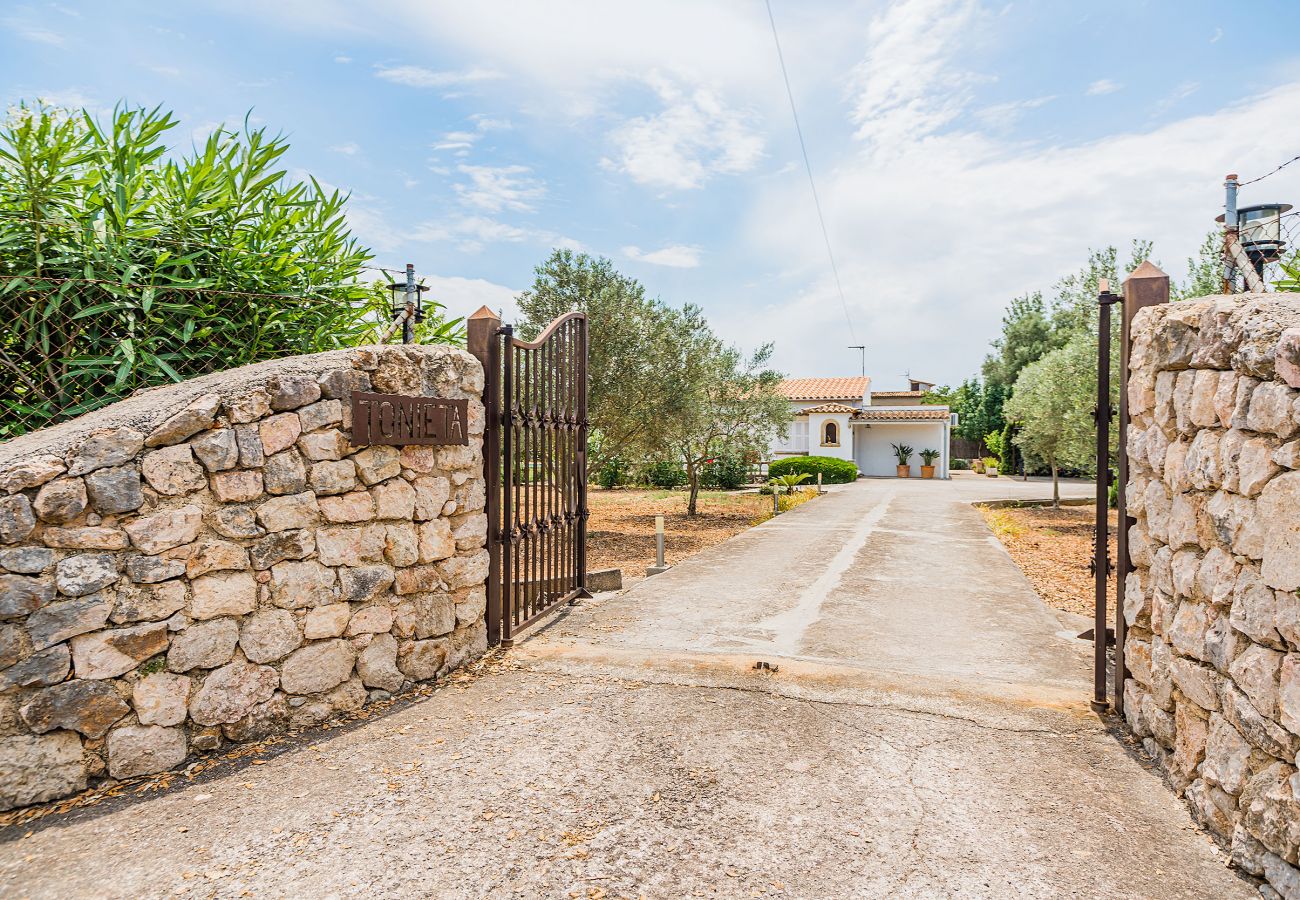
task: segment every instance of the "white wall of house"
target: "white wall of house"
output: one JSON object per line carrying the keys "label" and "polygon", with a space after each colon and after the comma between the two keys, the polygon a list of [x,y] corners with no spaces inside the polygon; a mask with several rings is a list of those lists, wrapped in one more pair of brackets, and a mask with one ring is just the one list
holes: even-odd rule
{"label": "white wall of house", "polygon": [[[850,414],[811,413],[807,417],[809,424],[809,440],[808,453],[812,455],[832,457],[848,460],[853,460],[853,446],[849,430]],[[829,445],[824,442],[827,422],[834,424],[836,433],[836,445]]]}
{"label": "white wall of house", "polygon": [[897,443],[908,444],[916,451],[911,461],[912,477],[919,477],[921,461],[919,454],[922,449],[933,448],[942,451],[942,456],[936,462],[936,477],[947,478],[947,423],[940,421],[919,423],[886,423],[854,424],[854,461],[865,476],[895,476],[897,463],[891,444]]}

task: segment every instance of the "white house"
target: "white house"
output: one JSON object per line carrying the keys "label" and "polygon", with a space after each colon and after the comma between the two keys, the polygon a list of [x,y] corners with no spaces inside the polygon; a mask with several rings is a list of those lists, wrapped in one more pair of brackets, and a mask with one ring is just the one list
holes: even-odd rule
{"label": "white house", "polygon": [[946,405],[922,405],[921,400],[931,383],[913,380],[908,391],[872,391],[870,377],[792,379],[783,381],[778,389],[789,401],[793,417],[787,439],[770,448],[770,460],[796,455],[830,456],[854,461],[862,475],[896,477],[897,462],[891,444],[908,444],[916,451],[910,462],[913,476],[919,475],[920,452],[925,449],[939,450],[935,476],[949,478],[949,452],[951,428],[957,423]]}

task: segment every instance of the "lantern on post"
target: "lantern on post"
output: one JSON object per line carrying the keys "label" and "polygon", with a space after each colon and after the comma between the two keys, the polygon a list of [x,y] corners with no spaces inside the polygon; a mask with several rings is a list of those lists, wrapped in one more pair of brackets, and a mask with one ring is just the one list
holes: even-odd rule
{"label": "lantern on post", "polygon": [[428,286],[417,284],[413,264],[407,264],[405,281],[388,284],[391,297],[391,304],[394,321],[401,321],[403,330],[403,343],[413,343],[415,338],[415,325],[424,321],[422,305],[422,292],[427,291]]}
{"label": "lantern on post", "polygon": [[[1292,209],[1291,203],[1268,203],[1236,208],[1235,224],[1240,245],[1258,274],[1262,279],[1265,266],[1280,259],[1285,249],[1285,244],[1281,232],[1281,215]],[[1221,215],[1215,219],[1221,223],[1225,223],[1225,216]]]}

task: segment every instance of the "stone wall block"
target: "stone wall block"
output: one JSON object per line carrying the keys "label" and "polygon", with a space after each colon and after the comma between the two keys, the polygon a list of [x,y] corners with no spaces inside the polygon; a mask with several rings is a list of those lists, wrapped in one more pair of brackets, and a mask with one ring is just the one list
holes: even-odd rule
{"label": "stone wall block", "polygon": [[273,533],[255,542],[249,549],[250,560],[254,568],[259,571],[272,568],[278,563],[288,560],[301,560],[312,554],[316,548],[315,532],[309,529],[299,529]]}
{"label": "stone wall block", "polygon": [[1292,407],[1300,392],[1280,383],[1272,382],[1262,382],[1255,387],[1250,399],[1247,414],[1247,428],[1260,433],[1271,434],[1283,439],[1292,438],[1300,429],[1300,425],[1291,414]]}
{"label": "stone wall block", "polygon": [[216,394],[206,394],[197,398],[183,409],[167,419],[150,433],[144,442],[144,447],[159,447],[178,443],[212,426],[221,404],[221,398]]}
{"label": "stone wall block", "polygon": [[196,539],[202,526],[202,510],[196,506],[185,506],[178,509],[165,511],[133,520],[124,526],[133,545],[144,553],[155,554],[192,542]]}
{"label": "stone wall block", "polygon": [[268,379],[265,390],[269,399],[271,409],[278,411],[296,409],[319,400],[321,396],[321,388],[315,377],[304,375],[279,375]]}
{"label": "stone wall block", "polygon": [[144,492],[139,470],[134,466],[111,466],[107,468],[99,468],[85,477],[86,485],[86,492],[90,498],[91,507],[101,515],[114,515],[137,510],[144,505]]}
{"label": "stone wall block", "polygon": [[268,416],[271,411],[267,391],[260,389],[256,389],[234,398],[228,399],[225,404],[227,417],[232,424],[246,424]]}
{"label": "stone wall block", "polygon": [[91,738],[100,738],[116,723],[130,712],[130,708],[120,697],[112,685],[103,681],[75,680],[41,689],[20,707],[20,716],[33,732],[41,734],[58,729],[75,731]]}
{"label": "stone wall block", "polygon": [[318,496],[324,496],[340,494],[353,490],[357,483],[356,466],[350,458],[336,461],[329,460],[315,463],[311,466],[309,474],[309,484],[312,491]]}
{"label": "stone wall block", "polygon": [[248,661],[256,663],[268,663],[282,659],[301,645],[303,640],[302,633],[293,615],[285,609],[261,609],[244,620],[240,628],[239,645]]}
{"label": "stone wall block", "polygon": [[58,524],[71,521],[79,517],[86,509],[89,501],[85,483],[80,477],[58,478],[40,487],[32,504],[32,508],[38,518],[44,522]]}
{"label": "stone wall block", "polygon": [[10,466],[0,473],[0,492],[15,493],[40,486],[65,472],[67,468],[62,459],[52,455],[42,455],[16,463]]}
{"label": "stone wall block", "polygon": [[73,668],[77,678],[92,679],[115,678],[133,669],[150,658],[166,651],[169,643],[168,631],[165,624],[157,623],[96,632],[73,637],[70,642]]}
{"label": "stone wall block", "polygon": [[208,674],[190,702],[189,713],[193,720],[202,725],[217,725],[235,722],[247,715],[257,705],[270,699],[281,677],[273,667],[237,661],[226,665]]}
{"label": "stone wall block", "polygon": [[204,432],[189,442],[193,452],[210,474],[234,468],[239,464],[239,449],[234,428],[219,428]]}
{"label": "stone wall block", "polygon": [[313,560],[283,560],[271,566],[271,596],[275,605],[285,609],[294,609],[318,606],[334,603],[338,599],[335,570]]}
{"label": "stone wall block", "polygon": [[224,665],[232,659],[239,637],[239,629],[235,619],[229,617],[194,623],[178,633],[172,640],[167,659],[167,668],[174,673],[187,673],[197,669],[213,669]]}
{"label": "stone wall block", "polygon": [[353,669],[355,654],[350,645],[339,639],[330,639],[310,644],[296,651],[284,662],[281,672],[281,684],[287,694],[314,694],[330,690],[348,679]]}
{"label": "stone wall block", "polygon": [[1300,471],[1289,471],[1274,478],[1264,487],[1256,504],[1256,518],[1269,524],[1263,535],[1261,575],[1268,584],[1276,589],[1289,591],[1300,589]]}
{"label": "stone wall block", "polygon": [[120,465],[134,459],[144,446],[144,435],[128,427],[117,427],[94,432],[77,448],[72,452],[68,472],[71,476],[82,475],[101,468]]}
{"label": "stone wall block", "polygon": [[192,591],[189,614],[192,618],[200,620],[232,615],[246,615],[254,610],[257,600],[257,586],[251,572],[221,572],[202,576],[192,580]]}
{"label": "stone wall block", "polygon": [[343,405],[340,399],[326,399],[303,407],[297,411],[303,433],[312,432],[325,427],[341,423],[343,418]]}
{"label": "stone wall block", "polygon": [[0,498],[0,542],[12,544],[26,539],[35,528],[36,520],[30,501],[25,495],[16,494],[11,496]]}
{"label": "stone wall block", "polygon": [[81,741],[75,733],[68,731],[56,732],[44,735],[23,734],[0,739],[0,809],[9,809],[19,806],[42,802],[75,793],[85,788],[87,779]]}

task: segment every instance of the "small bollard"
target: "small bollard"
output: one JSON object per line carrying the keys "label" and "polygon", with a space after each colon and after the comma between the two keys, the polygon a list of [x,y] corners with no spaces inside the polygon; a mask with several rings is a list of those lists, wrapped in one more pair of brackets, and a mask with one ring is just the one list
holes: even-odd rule
{"label": "small bollard", "polygon": [[773,502],[773,516],[779,515],[780,512],[779,507],[779,487],[774,485],[772,490]]}
{"label": "small bollard", "polygon": [[824,493],[823,488],[823,473],[819,471],[817,474],[817,491],[819,495]]}
{"label": "small bollard", "polygon": [[669,568],[665,562],[665,521],[663,515],[657,515],[655,519],[656,537],[656,564],[646,568],[646,575],[650,576],[662,573]]}

